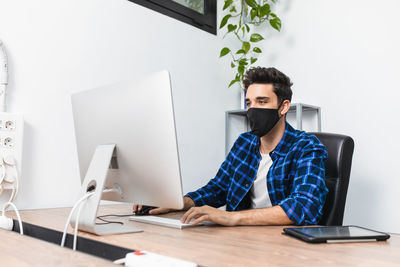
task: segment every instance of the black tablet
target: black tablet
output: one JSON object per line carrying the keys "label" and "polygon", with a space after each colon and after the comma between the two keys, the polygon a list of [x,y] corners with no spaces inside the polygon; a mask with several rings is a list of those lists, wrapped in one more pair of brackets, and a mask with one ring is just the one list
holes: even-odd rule
{"label": "black tablet", "polygon": [[321,227],[307,227],[285,228],[283,230],[283,234],[291,235],[304,241],[312,243],[322,243],[345,242],[350,242],[373,241],[384,241],[391,237],[389,234],[384,233],[357,226],[323,226]]}

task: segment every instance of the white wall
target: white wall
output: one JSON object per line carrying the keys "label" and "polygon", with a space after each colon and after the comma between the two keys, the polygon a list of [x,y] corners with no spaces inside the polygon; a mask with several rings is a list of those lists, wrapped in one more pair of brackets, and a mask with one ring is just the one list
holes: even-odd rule
{"label": "white wall", "polygon": [[[214,175],[224,156],[224,110],[240,107],[238,90],[225,88],[232,73],[226,70],[226,59],[217,59],[222,43],[218,37],[124,0],[60,0],[56,1],[0,0],[0,36],[7,46],[10,64],[9,111],[25,113],[26,124],[22,186],[17,204],[24,208],[54,207],[71,205],[79,188],[78,171],[69,97],[70,93],[125,79],[165,68],[171,70],[176,109],[179,145],[182,162],[185,191],[197,188]],[[397,140],[399,128],[396,104],[400,95],[398,77],[400,60],[398,27],[400,19],[396,12],[400,7],[399,1],[322,1],[318,0],[280,2],[283,32],[270,34],[271,39],[263,44],[265,53],[258,63],[265,66],[275,66],[289,75],[294,81],[294,101],[322,106],[323,131],[352,135],[356,144],[344,223],[355,224],[391,232],[400,232],[400,214],[398,210],[400,181],[398,172],[400,144]]]}
{"label": "white wall", "polygon": [[77,195],[80,184],[69,94],[74,92],[135,77],[151,72],[166,69],[171,71],[176,112],[178,138],[182,165],[184,192],[192,190],[206,183],[215,173],[224,158],[224,110],[239,107],[239,92],[225,87],[229,77],[222,71],[225,65],[218,58],[220,39],[216,36],[128,1],[124,0],[43,0],[39,1],[17,0],[0,0],[0,37],[5,44],[9,58],[10,78],[8,102],[10,112],[24,113],[26,125],[23,164],[23,175],[17,205],[22,208],[54,207],[72,205]]}
{"label": "white wall", "polygon": [[400,66],[400,37],[398,28],[400,24],[398,13],[400,2],[393,0],[378,1],[325,1],[315,0],[311,1],[282,1],[280,14],[283,21],[283,33],[270,35],[271,40],[264,44],[264,50],[269,52],[259,64],[275,66],[289,75],[294,81],[294,102],[303,102],[322,106],[322,130],[349,135],[355,140],[355,149],[344,221],[345,224],[355,224],[391,232],[400,232],[399,191],[400,186],[399,157],[400,145],[399,140],[400,122],[397,115],[400,92],[399,78]]}

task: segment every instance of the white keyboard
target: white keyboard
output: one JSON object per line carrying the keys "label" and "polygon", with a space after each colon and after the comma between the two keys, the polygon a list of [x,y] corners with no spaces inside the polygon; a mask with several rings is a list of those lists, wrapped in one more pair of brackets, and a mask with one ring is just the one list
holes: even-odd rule
{"label": "white keyboard", "polygon": [[129,220],[146,223],[152,224],[169,227],[174,228],[181,229],[189,227],[204,225],[206,225],[206,223],[200,223],[196,225],[182,223],[179,219],[174,219],[166,218],[155,216],[131,216],[130,215]]}

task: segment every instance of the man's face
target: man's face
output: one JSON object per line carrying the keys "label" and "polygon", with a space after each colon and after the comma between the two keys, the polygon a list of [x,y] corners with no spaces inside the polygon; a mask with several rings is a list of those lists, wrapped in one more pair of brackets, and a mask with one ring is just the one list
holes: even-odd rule
{"label": "man's face", "polygon": [[279,104],[278,103],[278,98],[276,94],[274,93],[272,84],[260,84],[254,83],[249,86],[247,90],[246,97],[245,102],[246,100],[247,109],[252,108],[269,108],[274,109],[278,108]]}

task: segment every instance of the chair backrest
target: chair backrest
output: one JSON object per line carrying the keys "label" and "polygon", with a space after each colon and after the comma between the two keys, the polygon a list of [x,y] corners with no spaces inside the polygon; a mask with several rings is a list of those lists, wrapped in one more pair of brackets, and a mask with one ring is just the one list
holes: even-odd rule
{"label": "chair backrest", "polygon": [[354,142],[352,138],[348,136],[337,134],[317,132],[312,133],[324,144],[328,152],[328,159],[325,166],[326,172],[326,184],[329,190],[323,210],[323,215],[319,222],[320,225],[342,225],[345,205],[351,169],[353,152],[354,150]]}

